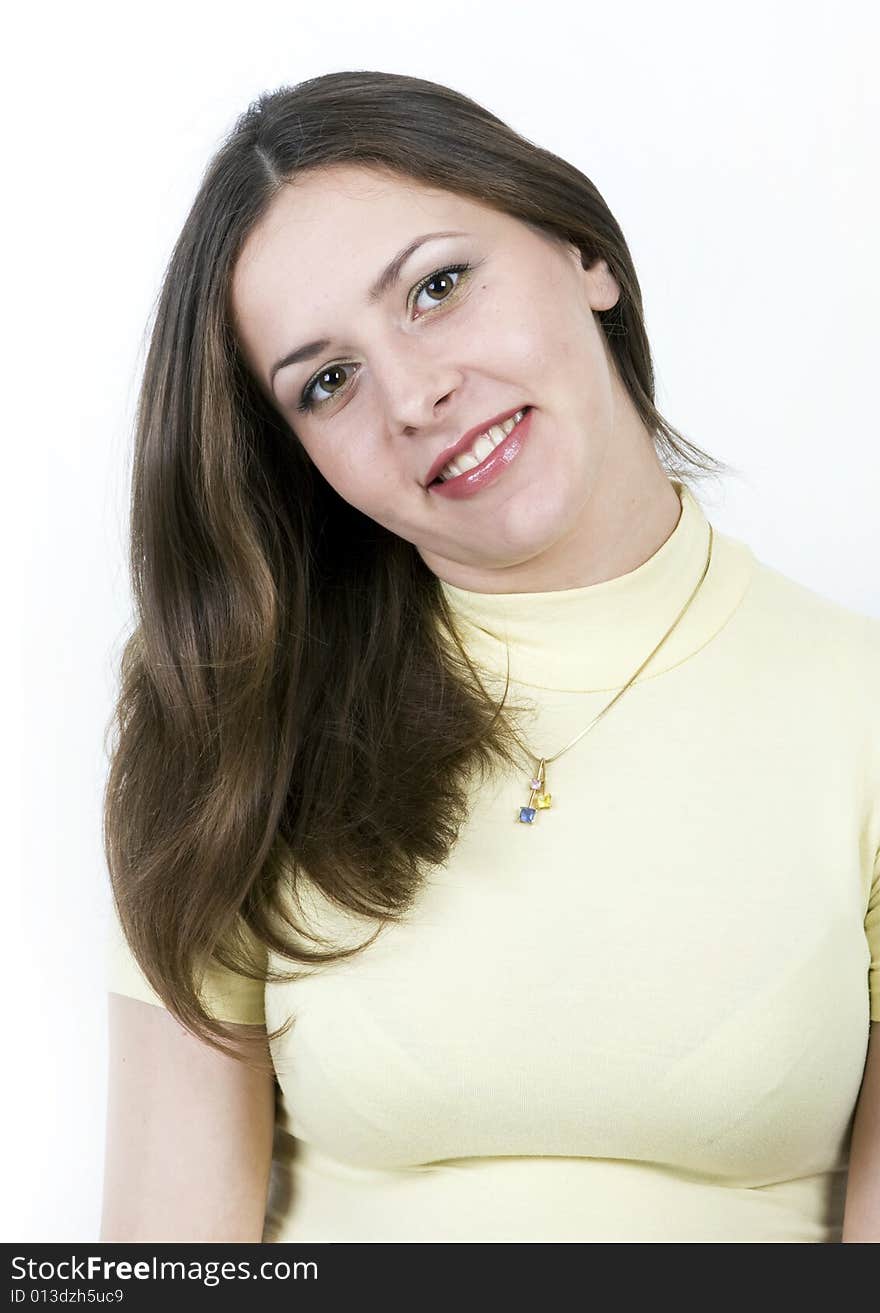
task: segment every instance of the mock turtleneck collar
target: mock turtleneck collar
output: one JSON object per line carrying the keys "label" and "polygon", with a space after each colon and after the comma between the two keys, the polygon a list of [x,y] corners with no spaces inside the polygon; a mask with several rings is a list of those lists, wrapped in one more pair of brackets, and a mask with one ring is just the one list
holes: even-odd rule
{"label": "mock turtleneck collar", "polygon": [[[526,686],[573,691],[616,689],[626,682],[669,627],[702,575],[709,548],[709,522],[694,495],[682,483],[672,480],[682,504],[682,512],[672,533],[657,551],[634,570],[607,581],[572,589],[519,593],[480,593],[440,582],[471,659],[483,670],[504,680],[509,645],[511,680]],[[715,525],[712,563],[699,591],[678,624],[637,679],[637,683],[655,677],[692,656],[714,636],[738,606],[748,586],[756,560],[744,543],[721,534]]]}

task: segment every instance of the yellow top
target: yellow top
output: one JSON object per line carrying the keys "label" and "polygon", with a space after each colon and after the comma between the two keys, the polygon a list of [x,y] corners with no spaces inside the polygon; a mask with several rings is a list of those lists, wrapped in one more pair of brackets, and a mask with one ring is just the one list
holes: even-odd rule
{"label": "yellow top", "polygon": [[[405,926],[387,928],[367,952],[289,985],[261,986],[235,978],[211,983],[222,1016],[278,1026],[292,1010],[298,1019],[274,1052],[281,1095],[265,1242],[832,1242],[840,1239],[850,1134],[871,1020],[880,1019],[880,622],[825,599],[760,562],[746,545],[716,531],[712,565],[702,588],[678,627],[625,695],[546,775],[552,804],[527,825],[515,819],[529,797],[528,774],[500,773],[477,795],[448,864],[435,868]],[[676,482],[683,513],[667,542],[637,570],[597,585],[535,594],[478,594],[443,584],[476,662],[502,682],[508,638],[514,697],[535,700],[528,746],[551,757],[606,705],[660,638],[702,574],[708,548],[708,522],[694,494]],[[369,923],[342,913],[311,889],[303,899],[311,922],[343,942],[360,942]],[[109,988],[157,1002],[118,937],[111,936]]]}

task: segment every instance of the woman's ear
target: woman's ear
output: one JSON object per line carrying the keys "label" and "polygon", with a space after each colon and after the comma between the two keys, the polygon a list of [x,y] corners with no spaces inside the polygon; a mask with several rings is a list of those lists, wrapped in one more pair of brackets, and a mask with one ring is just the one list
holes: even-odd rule
{"label": "woman's ear", "polygon": [[584,271],[588,282],[588,293],[591,307],[594,311],[610,309],[617,304],[620,297],[620,286],[610,270],[604,258],[596,260],[591,268]]}
{"label": "woman's ear", "polygon": [[588,301],[591,309],[595,311],[611,309],[618,302],[620,295],[620,286],[610,270],[606,260],[601,257],[594,257],[591,265],[587,265],[583,254],[575,244],[569,243],[567,249],[583,279]]}

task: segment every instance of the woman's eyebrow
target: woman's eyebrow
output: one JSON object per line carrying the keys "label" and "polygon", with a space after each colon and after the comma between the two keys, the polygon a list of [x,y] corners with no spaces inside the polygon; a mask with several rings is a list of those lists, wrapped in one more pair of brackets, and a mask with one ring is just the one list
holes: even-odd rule
{"label": "woman's eyebrow", "polygon": [[[468,235],[463,232],[455,230],[427,233],[415,238],[395,256],[382,271],[368,290],[367,301],[372,304],[381,299],[398,281],[404,264],[419,247],[429,241],[443,238]],[[332,345],[329,339],[319,339],[308,343],[284,355],[272,366],[269,376],[269,384],[274,392],[274,377],[283,368],[312,358]]]}

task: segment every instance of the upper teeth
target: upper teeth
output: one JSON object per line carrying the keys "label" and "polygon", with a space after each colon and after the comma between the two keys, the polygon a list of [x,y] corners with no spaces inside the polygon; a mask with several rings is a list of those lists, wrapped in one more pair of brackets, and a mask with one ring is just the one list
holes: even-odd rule
{"label": "upper teeth", "polygon": [[445,481],[461,474],[481,463],[491,452],[511,431],[524,415],[524,410],[520,410],[502,424],[494,425],[484,433],[479,435],[470,449],[458,455],[444,466],[438,477]]}

